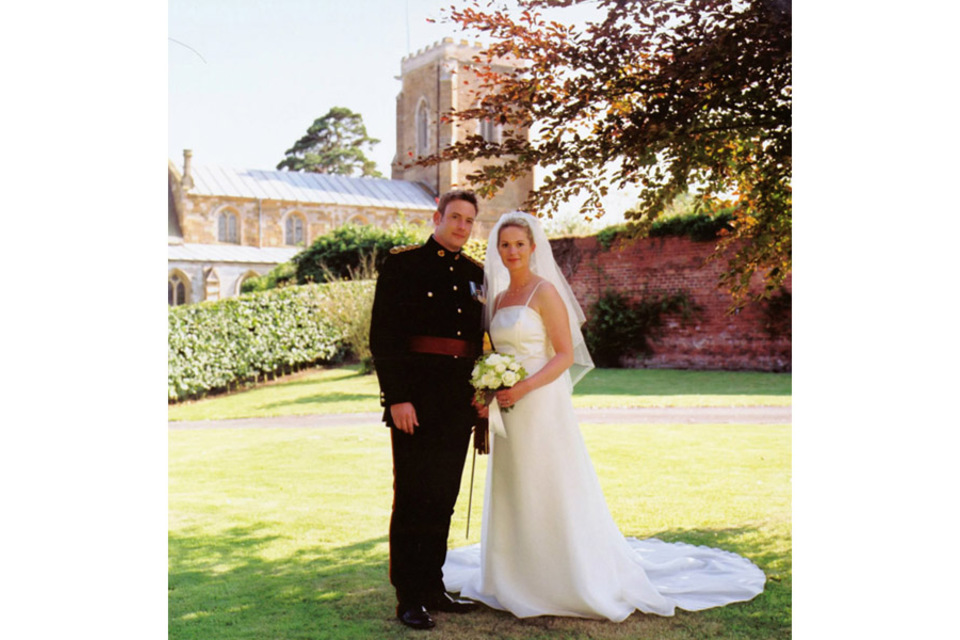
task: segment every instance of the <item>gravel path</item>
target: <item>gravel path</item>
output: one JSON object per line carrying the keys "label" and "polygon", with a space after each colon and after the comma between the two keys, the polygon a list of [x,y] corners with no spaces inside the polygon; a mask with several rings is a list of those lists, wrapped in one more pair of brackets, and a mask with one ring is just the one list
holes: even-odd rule
{"label": "gravel path", "polygon": [[[578,409],[576,413],[580,422],[586,424],[627,423],[632,424],[677,423],[734,424],[792,424],[792,407],[686,407],[607,409]],[[168,429],[251,428],[318,428],[336,426],[381,425],[381,413],[289,416],[258,418],[200,421],[168,421]]]}

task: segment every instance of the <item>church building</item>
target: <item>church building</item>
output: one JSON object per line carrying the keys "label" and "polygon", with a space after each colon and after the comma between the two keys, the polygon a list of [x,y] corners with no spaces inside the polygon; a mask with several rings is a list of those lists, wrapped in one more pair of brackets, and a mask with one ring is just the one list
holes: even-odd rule
{"label": "church building", "polygon": [[[440,194],[452,188],[469,186],[465,176],[479,168],[479,164],[455,161],[429,167],[409,166],[416,158],[426,156],[466,136],[478,134],[493,142],[503,135],[500,125],[487,121],[464,123],[443,122],[441,115],[451,109],[465,109],[476,105],[476,77],[472,70],[479,45],[447,38],[402,59],[401,90],[397,98],[397,139],[391,179],[252,169],[233,169],[193,164],[192,150],[185,150],[182,167],[168,162],[168,305],[176,305],[237,296],[244,279],[263,274],[287,261],[319,237],[346,223],[371,224],[387,228],[402,214],[409,220],[430,222]],[[519,208],[533,186],[533,174],[510,183],[491,200],[482,200],[475,237],[481,237],[503,213]]]}

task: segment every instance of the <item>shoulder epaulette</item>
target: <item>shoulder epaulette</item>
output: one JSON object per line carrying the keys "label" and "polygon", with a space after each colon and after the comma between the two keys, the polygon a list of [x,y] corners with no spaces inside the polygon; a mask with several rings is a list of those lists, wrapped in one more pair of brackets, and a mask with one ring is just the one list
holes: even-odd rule
{"label": "shoulder epaulette", "polygon": [[471,256],[465,253],[461,252],[461,255],[480,268],[483,269],[484,267],[483,263],[479,261]]}
{"label": "shoulder epaulette", "polygon": [[405,252],[414,249],[420,248],[421,245],[415,244],[410,244],[412,245],[396,246],[390,249],[390,254],[397,254]]}

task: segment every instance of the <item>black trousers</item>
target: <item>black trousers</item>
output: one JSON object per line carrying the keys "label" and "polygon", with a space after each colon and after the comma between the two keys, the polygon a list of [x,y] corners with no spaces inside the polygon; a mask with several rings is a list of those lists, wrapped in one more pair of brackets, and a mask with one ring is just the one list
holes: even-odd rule
{"label": "black trousers", "polygon": [[471,432],[469,427],[433,424],[422,419],[412,436],[391,427],[394,474],[394,498],[390,529],[390,579],[396,590],[399,607],[404,608],[424,604],[444,591],[442,579],[442,566],[445,560],[450,523],[459,490]]}

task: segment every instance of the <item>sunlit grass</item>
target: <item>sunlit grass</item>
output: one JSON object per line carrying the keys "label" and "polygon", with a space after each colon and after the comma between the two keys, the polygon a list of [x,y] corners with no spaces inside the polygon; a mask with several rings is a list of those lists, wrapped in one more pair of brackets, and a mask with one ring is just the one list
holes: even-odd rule
{"label": "sunlit grass", "polygon": [[[792,374],[709,371],[598,369],[589,373],[575,388],[574,405],[578,408],[721,406],[790,406]],[[375,375],[359,375],[356,366],[310,370],[259,386],[225,395],[169,406],[168,413],[169,420],[203,420],[321,414],[380,412],[378,383]]]}
{"label": "sunlit grass", "polygon": [[[395,621],[393,593],[387,578],[387,540],[392,480],[388,431],[370,426],[311,429],[252,429],[170,430],[169,435],[169,635],[170,639],[226,639],[405,638],[418,636]],[[765,592],[751,602],[668,618],[635,614],[622,624],[559,618],[520,619],[487,609],[466,616],[440,615],[436,636],[472,640],[483,638],[789,638],[791,617],[790,428],[783,425],[584,425],[582,430],[612,512],[624,534],[718,546],[747,556],[769,576]],[[479,541],[486,457],[478,457],[469,540],[465,539],[470,464],[468,460],[450,538],[451,547]]]}

